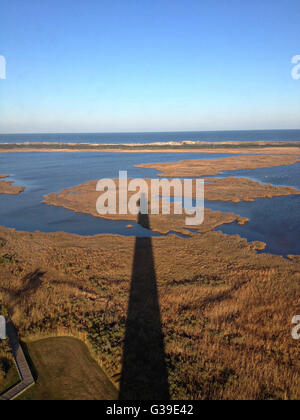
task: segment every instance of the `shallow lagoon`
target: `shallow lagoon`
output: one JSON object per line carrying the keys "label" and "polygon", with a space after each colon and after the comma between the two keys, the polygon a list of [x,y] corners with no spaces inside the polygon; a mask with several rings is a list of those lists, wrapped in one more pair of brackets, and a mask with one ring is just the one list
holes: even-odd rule
{"label": "shallow lagoon", "polygon": [[[140,236],[161,236],[132,223],[133,229],[126,229],[127,221],[110,221],[82,214],[77,214],[62,208],[50,207],[41,203],[45,194],[60,191],[64,188],[72,187],[87,181],[103,178],[117,178],[119,170],[128,170],[128,177],[156,178],[157,171],[143,168],[135,168],[134,164],[157,162],[173,162],[184,159],[211,158],[211,159],[229,156],[225,154],[205,154],[201,153],[183,154],[172,153],[154,154],[150,153],[146,154],[68,153],[28,153],[0,155],[0,174],[11,174],[11,179],[18,184],[26,187],[26,191],[18,196],[0,195],[0,225],[30,232],[38,230],[44,232],[52,232],[61,231],[83,235],[93,235],[102,233]],[[259,240],[267,243],[266,251],[281,255],[294,254],[300,254],[299,238],[300,234],[300,197],[296,196],[267,199],[259,199],[251,203],[242,202],[237,204],[220,202],[206,202],[206,207],[217,210],[235,213],[250,219],[249,223],[243,226],[235,224],[225,225],[217,229],[229,234],[238,234],[250,240]],[[292,186],[300,188],[300,162],[294,165],[254,170],[243,170],[226,172],[220,176],[229,176],[246,177],[275,185],[281,185]]]}
{"label": "shallow lagoon", "polygon": [[206,202],[206,207],[215,210],[226,212],[233,212],[242,216],[249,218],[249,222],[242,226],[235,223],[227,225],[223,225],[216,229],[228,234],[238,234],[242,237],[246,238],[250,241],[254,241],[258,240],[267,243],[266,252],[281,255],[295,254],[300,255],[300,215],[299,211],[300,207],[300,195],[295,196],[283,197],[275,197],[271,199],[258,199],[253,202],[241,202],[237,204],[221,202]]}
{"label": "shallow lagoon", "polygon": [[[300,195],[296,196],[280,197],[257,199],[253,202],[241,202],[236,204],[229,202],[206,202],[206,207],[215,210],[227,212],[232,212],[241,216],[249,218],[249,222],[243,226],[234,223],[229,225],[224,225],[216,229],[228,234],[237,234],[251,241],[257,240],[268,243],[265,251],[281,255],[295,254],[300,255]],[[293,165],[267,168],[252,170],[241,170],[229,172],[224,172],[220,177],[228,176],[243,177],[249,178],[264,183],[279,186],[291,186],[300,189],[300,162]]]}
{"label": "shallow lagoon", "polygon": [[[93,235],[101,233],[108,233],[139,236],[160,236],[133,222],[133,229],[125,229],[129,222],[123,221],[111,221],[73,212],[59,207],[51,207],[42,203],[44,195],[54,192],[59,193],[62,189],[75,186],[87,181],[103,178],[117,178],[120,170],[128,170],[128,177],[142,177],[147,178],[156,177],[157,171],[149,169],[135,168],[134,164],[152,162],[170,162],[182,159],[182,155],[177,153],[166,153],[161,155],[150,153],[146,154],[84,153],[22,153],[0,155],[0,174],[10,174],[11,178],[17,185],[26,186],[25,192],[18,196],[0,195],[0,224],[4,226],[19,230],[32,232],[37,230],[43,232],[52,232],[61,231],[83,235]],[[228,156],[227,154],[199,154],[192,153],[183,155],[185,159],[200,158],[220,158]]]}

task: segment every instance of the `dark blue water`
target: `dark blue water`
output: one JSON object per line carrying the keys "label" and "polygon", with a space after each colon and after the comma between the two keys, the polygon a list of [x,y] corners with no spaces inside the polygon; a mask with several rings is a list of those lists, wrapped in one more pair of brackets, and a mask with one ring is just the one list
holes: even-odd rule
{"label": "dark blue water", "polygon": [[[59,207],[51,207],[41,203],[45,194],[60,191],[64,188],[73,187],[89,180],[94,180],[107,177],[116,179],[119,170],[128,170],[128,177],[152,178],[157,176],[157,171],[151,169],[135,168],[134,164],[157,162],[173,162],[183,159],[181,155],[171,153],[163,154],[107,154],[95,153],[91,154],[79,153],[74,154],[66,153],[30,153],[18,154],[0,155],[0,174],[11,174],[14,181],[18,184],[26,187],[26,191],[18,196],[0,195],[0,225],[30,232],[38,230],[44,232],[52,232],[61,231],[83,235],[91,235],[107,233],[140,236],[161,236],[132,223],[133,229],[126,229],[127,221],[111,221],[73,212]],[[250,241],[259,240],[267,243],[266,251],[279,255],[300,254],[299,238],[300,234],[300,196],[295,196],[256,200],[252,203],[244,203],[206,202],[206,207],[216,210],[235,213],[251,219],[244,227],[236,224],[224,225],[217,229],[229,234],[238,234]],[[247,177],[276,185],[294,186],[300,189],[300,163],[283,167],[226,172],[226,175]],[[209,158],[224,157],[225,154],[197,154],[185,154],[185,159]]]}
{"label": "dark blue water", "polygon": [[226,212],[231,212],[249,218],[249,222],[241,226],[236,223],[224,225],[216,229],[230,235],[237,234],[245,238],[249,241],[261,241],[268,244],[264,252],[268,252],[280,255],[287,255],[289,254],[300,255],[300,196],[289,196],[287,197],[275,197],[271,199],[258,199],[251,203],[241,202],[236,204],[224,202],[206,202],[206,207],[215,210]]}
{"label": "dark blue water", "polygon": [[176,141],[206,141],[210,142],[229,141],[242,141],[246,142],[253,141],[300,141],[300,129],[295,130],[271,130],[213,131],[181,132],[123,133],[100,133],[78,134],[74,133],[62,134],[0,134],[0,142],[56,142],[68,142],[97,143],[102,144],[107,143],[111,144],[138,143],[165,142]]}
{"label": "dark blue water", "polygon": [[245,170],[225,171],[220,175],[210,177],[213,178],[222,178],[230,176],[238,177],[242,177],[258,181],[264,184],[270,184],[278,186],[287,186],[294,187],[300,190],[300,162],[288,166],[271,167],[252,170]]}
{"label": "dark blue water", "polygon": [[[247,202],[234,203],[228,202],[214,202],[206,201],[205,207],[224,212],[232,212],[241,216],[249,218],[249,222],[242,227],[236,223],[222,226],[216,229],[228,234],[238,234],[250,241],[260,241],[268,243],[265,251],[281,255],[296,254],[300,254],[300,196],[279,197],[275,197],[271,199],[258,199],[251,203]],[[267,184],[271,184],[277,186],[289,186],[300,190],[300,162],[292,165],[251,170],[244,170],[228,171],[217,177],[231,176],[238,177],[246,177]]]}

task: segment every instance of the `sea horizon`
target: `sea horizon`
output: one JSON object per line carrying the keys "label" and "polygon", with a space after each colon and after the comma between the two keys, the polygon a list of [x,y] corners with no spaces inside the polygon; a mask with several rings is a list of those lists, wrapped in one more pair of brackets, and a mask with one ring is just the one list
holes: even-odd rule
{"label": "sea horizon", "polygon": [[0,134],[0,143],[9,142],[7,143],[38,142],[60,142],[67,143],[71,142],[78,143],[104,144],[107,143],[111,144],[138,143],[194,141],[213,142],[239,141],[243,142],[262,141],[300,141],[300,129],[273,129],[269,130],[221,130],[199,131],[169,131],[137,132],[109,132],[87,133],[16,133]]}

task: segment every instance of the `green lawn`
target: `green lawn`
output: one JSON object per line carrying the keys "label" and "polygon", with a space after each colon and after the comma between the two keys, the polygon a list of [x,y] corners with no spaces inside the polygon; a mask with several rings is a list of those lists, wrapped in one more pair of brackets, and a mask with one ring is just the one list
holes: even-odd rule
{"label": "green lawn", "polygon": [[58,337],[56,338],[50,338],[25,344],[23,346],[34,376],[36,380],[36,384],[19,398],[19,400],[111,400],[118,398],[118,394],[115,388],[102,370],[91,356],[87,347],[84,343],[76,339],[67,337]]}

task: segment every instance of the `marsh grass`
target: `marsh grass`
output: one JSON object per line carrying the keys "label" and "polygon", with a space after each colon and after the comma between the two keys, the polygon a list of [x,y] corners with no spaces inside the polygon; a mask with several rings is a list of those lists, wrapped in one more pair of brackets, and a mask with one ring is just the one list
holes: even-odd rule
{"label": "marsh grass", "polygon": [[[195,236],[187,240],[173,236],[153,239],[153,249],[159,296],[171,398],[178,399],[263,399],[283,400],[300,398],[300,372],[299,343],[291,338],[291,319],[300,310],[300,257],[285,258],[265,254],[257,255],[255,250],[242,239],[214,232]],[[121,372],[122,353],[134,249],[134,239],[107,235],[85,238],[64,234],[19,233],[0,228],[1,237],[5,238],[6,244],[0,251],[4,254],[14,255],[15,261],[0,265],[0,298],[7,306],[22,337],[40,337],[52,335],[76,335],[88,344],[94,357],[118,386]]]}

